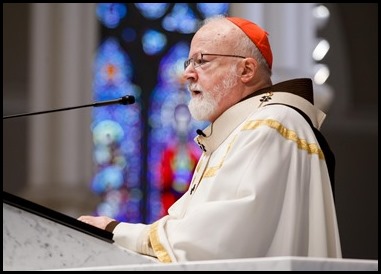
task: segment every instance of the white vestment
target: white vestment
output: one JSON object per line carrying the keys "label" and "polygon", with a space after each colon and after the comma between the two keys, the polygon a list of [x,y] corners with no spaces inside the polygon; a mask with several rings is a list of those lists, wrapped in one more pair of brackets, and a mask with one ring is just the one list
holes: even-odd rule
{"label": "white vestment", "polygon": [[307,114],[315,127],[319,129],[325,117],[323,113],[306,100],[298,96],[284,92],[274,92],[266,96],[258,95],[236,104],[221,115],[216,121],[203,131],[206,136],[199,135],[194,139],[204,151],[196,167],[189,190],[169,209],[169,214],[151,225],[122,223],[118,224],[113,232],[116,243],[131,250],[157,257],[161,262],[170,262],[279,256],[299,256],[339,258],[342,256],[335,208],[328,170],[323,153],[309,124],[299,113],[287,106],[273,103],[279,103],[295,106]]}

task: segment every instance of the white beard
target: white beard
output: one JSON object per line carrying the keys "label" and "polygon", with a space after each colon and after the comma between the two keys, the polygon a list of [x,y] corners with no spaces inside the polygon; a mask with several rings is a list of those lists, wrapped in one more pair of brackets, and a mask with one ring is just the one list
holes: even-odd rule
{"label": "white beard", "polygon": [[220,104],[224,98],[231,90],[237,83],[238,81],[237,75],[235,73],[235,66],[232,67],[227,75],[224,79],[221,84],[215,86],[212,91],[206,91],[201,87],[197,85],[194,86],[190,85],[194,89],[202,91],[202,95],[197,97],[192,98],[188,104],[189,110],[193,118],[197,120],[210,121],[211,117],[217,110]]}
{"label": "white beard", "polygon": [[217,107],[217,102],[216,100],[211,93],[207,92],[201,96],[196,98],[192,98],[189,103],[188,107],[191,114],[194,119],[208,121],[211,116],[215,111]]}

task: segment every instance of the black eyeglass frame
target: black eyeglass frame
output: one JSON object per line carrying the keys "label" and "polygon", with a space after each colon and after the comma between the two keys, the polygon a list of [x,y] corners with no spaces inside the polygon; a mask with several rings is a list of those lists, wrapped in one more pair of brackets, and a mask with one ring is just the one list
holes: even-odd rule
{"label": "black eyeglass frame", "polygon": [[193,63],[193,67],[196,68],[206,63],[211,62],[209,61],[205,61],[203,58],[203,56],[211,56],[228,57],[232,57],[245,59],[246,57],[238,55],[217,54],[210,53],[196,53],[201,55],[201,57],[199,60],[195,60],[194,56],[184,61],[184,70],[192,63]]}

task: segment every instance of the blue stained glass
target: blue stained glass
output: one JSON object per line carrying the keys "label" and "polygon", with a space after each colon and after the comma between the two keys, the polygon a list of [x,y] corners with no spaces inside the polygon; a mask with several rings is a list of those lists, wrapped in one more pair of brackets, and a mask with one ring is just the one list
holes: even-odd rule
{"label": "blue stained glass", "polygon": [[95,125],[95,126],[93,130],[93,137],[94,143],[95,145],[99,144],[103,145],[107,145],[114,142],[120,142],[123,140],[124,134],[122,127],[116,122],[111,120],[104,120]]}
{"label": "blue stained glass", "polygon": [[199,21],[192,10],[187,3],[178,3],[174,5],[172,10],[169,14],[165,16],[162,23],[165,30],[172,32],[176,31],[180,33],[188,34],[196,31]]}
{"label": "blue stained glass", "polygon": [[96,10],[96,14],[98,18],[106,27],[110,28],[114,28],[118,26],[122,18],[126,16],[127,12],[127,8],[125,4],[117,3],[100,3],[99,5],[98,3]]}
{"label": "blue stained glass", "polygon": [[143,16],[149,19],[155,19],[159,18],[164,15],[164,14],[167,10],[169,5],[169,3],[135,3],[135,5]]}
{"label": "blue stained glass", "polygon": [[[97,170],[92,183],[93,191],[98,193],[105,197],[103,202],[96,208],[96,214],[101,215],[107,211],[107,216],[120,220],[135,222],[142,222],[142,216],[136,213],[128,215],[120,212],[121,209],[131,207],[140,207],[142,202],[141,195],[134,200],[130,199],[129,194],[140,190],[142,158],[141,149],[141,137],[142,125],[140,99],[140,88],[136,85],[132,84],[130,79],[133,74],[131,62],[128,56],[122,49],[116,39],[110,37],[100,47],[95,61],[94,72],[94,96],[97,101],[109,100],[128,95],[134,96],[137,100],[134,104],[125,106],[117,105],[105,106],[94,110],[92,127],[94,144],[94,160]],[[113,191],[117,191],[121,195],[116,195]]]}
{"label": "blue stained glass", "polygon": [[108,202],[102,202],[98,205],[98,209],[99,215],[110,216],[114,216],[117,214],[118,214],[119,209],[118,204],[112,204]]}
{"label": "blue stained glass", "polygon": [[165,35],[157,31],[153,30],[149,30],[144,33],[142,40],[142,43],[144,52],[148,55],[154,55],[161,52],[167,44],[167,40]]}
{"label": "blue stained glass", "polygon": [[95,176],[93,180],[92,187],[93,191],[97,193],[102,193],[113,189],[117,189],[121,187],[123,183],[123,173],[121,168],[117,166],[109,166],[105,168]]}
{"label": "blue stained glass", "polygon": [[94,160],[97,165],[103,165],[109,163],[111,160],[111,151],[105,146],[101,146],[97,145],[99,146],[95,146],[93,150],[93,154]]}
{"label": "blue stained glass", "polygon": [[216,15],[222,14],[226,15],[228,12],[229,7],[229,3],[197,3],[197,7],[199,11],[203,14],[205,18],[210,17]]}
{"label": "blue stained glass", "polygon": [[101,99],[105,100],[105,95],[109,100],[111,94],[115,97],[126,95],[124,93],[125,88],[122,91],[121,87],[124,87],[127,83],[128,79],[132,77],[132,69],[131,62],[127,55],[123,54],[119,44],[115,38],[109,38],[101,45],[97,57],[98,59],[96,63],[94,68],[95,74],[94,81],[94,85],[100,88],[106,89],[108,93],[104,92],[97,92],[96,95],[98,95],[96,99],[100,100]]}

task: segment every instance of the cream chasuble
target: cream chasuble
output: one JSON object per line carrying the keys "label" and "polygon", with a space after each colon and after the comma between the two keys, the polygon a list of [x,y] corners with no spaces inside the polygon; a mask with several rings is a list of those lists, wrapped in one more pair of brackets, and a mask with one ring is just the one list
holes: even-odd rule
{"label": "cream chasuble", "polygon": [[310,126],[300,114],[291,108],[280,103],[297,107],[308,115],[315,127],[319,129],[325,117],[323,113],[302,97],[285,92],[274,92],[265,95],[261,94],[238,103],[225,112],[211,125],[203,131],[207,137],[199,135],[194,139],[204,151],[199,161],[188,190],[169,210],[169,214],[151,225],[121,223],[113,230],[115,243],[134,251],[156,257],[163,262],[170,262],[279,256],[301,256],[341,258],[341,251],[337,220],[328,171],[323,153]]}

